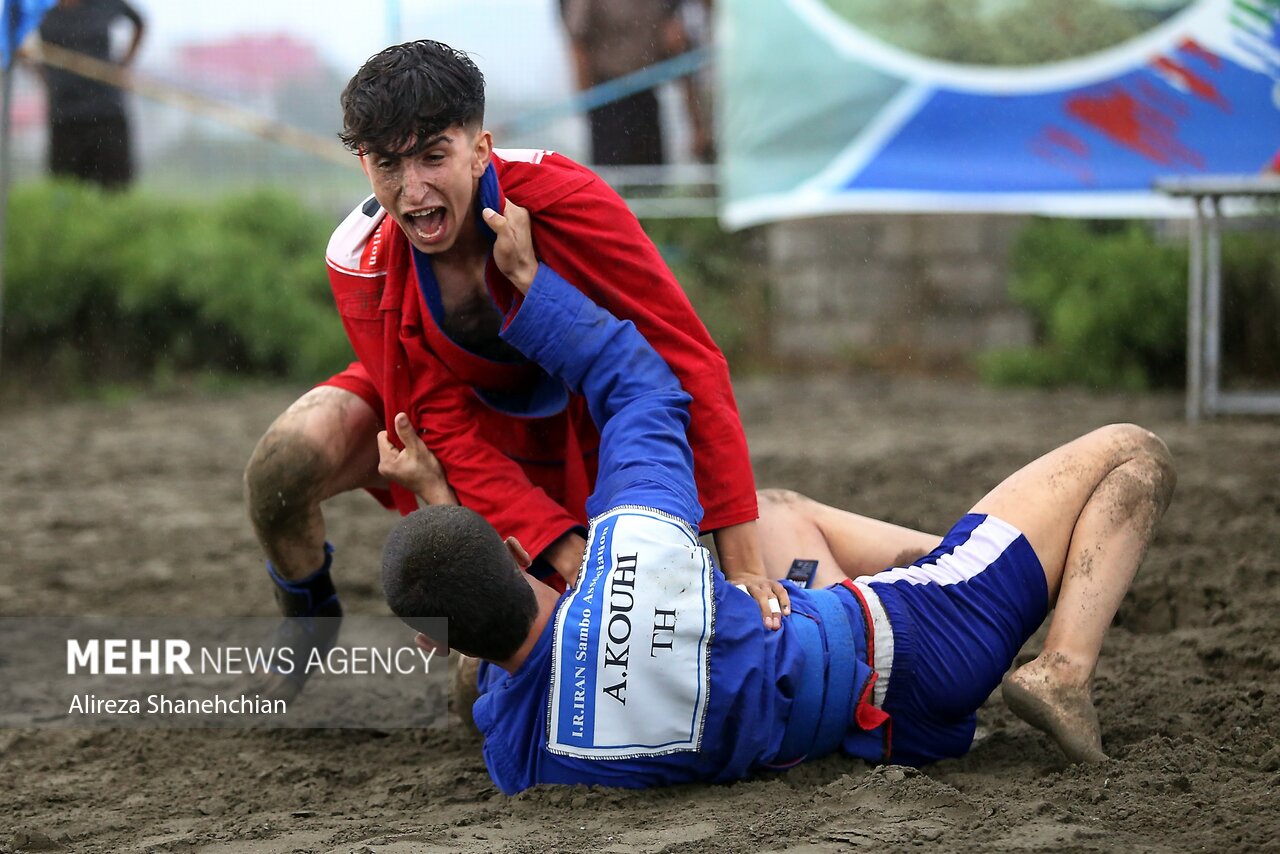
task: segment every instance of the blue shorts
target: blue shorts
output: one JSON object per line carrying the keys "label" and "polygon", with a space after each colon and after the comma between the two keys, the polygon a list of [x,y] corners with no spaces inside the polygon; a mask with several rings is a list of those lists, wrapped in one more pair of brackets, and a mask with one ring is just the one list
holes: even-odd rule
{"label": "blue shorts", "polygon": [[876,680],[874,703],[891,716],[891,762],[916,765],[963,755],[970,748],[976,725],[976,711],[1000,682],[1022,645],[1042,624],[1048,612],[1048,589],[1040,562],[1026,538],[1017,529],[994,517],[969,513],[950,530],[939,547],[910,566],[860,578],[854,582],[865,594],[874,620]]}

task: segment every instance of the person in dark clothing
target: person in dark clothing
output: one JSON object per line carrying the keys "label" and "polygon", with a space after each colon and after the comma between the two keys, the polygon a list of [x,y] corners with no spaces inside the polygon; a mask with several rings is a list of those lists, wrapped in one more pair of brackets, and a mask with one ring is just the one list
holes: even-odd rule
{"label": "person in dark clothing", "polygon": [[[678,15],[679,3],[674,0],[567,0],[560,6],[569,40],[578,88],[584,90],[645,68],[687,48],[687,41]],[[659,100],[654,89],[645,89],[591,109],[587,114],[591,135],[592,163],[599,166],[658,165],[667,162]]]}
{"label": "person in dark clothing", "polygon": [[[48,93],[49,137],[49,171],[56,176],[68,176],[97,183],[107,188],[123,188],[133,180],[133,168],[129,125],[122,92],[119,88],[64,69],[46,65],[42,69]],[[39,34],[43,42],[127,69],[136,57],[145,29],[144,18],[125,0],[61,0],[40,23]],[[130,22],[133,32],[129,45],[118,59],[112,57],[110,31],[113,24],[122,18]]]}

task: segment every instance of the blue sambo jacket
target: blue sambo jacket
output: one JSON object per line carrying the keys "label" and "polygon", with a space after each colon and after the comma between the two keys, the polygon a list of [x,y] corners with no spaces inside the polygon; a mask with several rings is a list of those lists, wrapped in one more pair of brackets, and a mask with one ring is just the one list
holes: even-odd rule
{"label": "blue sambo jacket", "polygon": [[630,323],[617,320],[543,264],[526,298],[505,320],[502,337],[586,399],[602,436],[597,486],[586,507],[592,523],[577,586],[566,592],[530,655],[513,675],[486,665],[473,717],[485,737],[484,757],[492,778],[508,795],[541,783],[646,787],[696,781],[732,781],[763,767],[784,766],[840,749],[875,761],[886,749],[885,716],[868,703],[872,681],[866,606],[852,586],[814,591],[790,586],[792,613],[777,632],[764,629],[755,600],[726,581],[696,537],[701,517],[686,434],[689,398],[669,368]]}

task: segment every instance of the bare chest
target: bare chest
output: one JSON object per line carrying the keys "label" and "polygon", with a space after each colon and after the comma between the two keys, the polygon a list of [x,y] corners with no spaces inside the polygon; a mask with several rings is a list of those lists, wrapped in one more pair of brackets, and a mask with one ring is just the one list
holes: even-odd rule
{"label": "bare chest", "polygon": [[449,338],[469,351],[488,358],[503,361],[518,359],[519,353],[499,338],[501,315],[490,298],[484,279],[484,267],[482,263],[463,268],[440,265],[434,269],[440,294],[443,312],[440,325]]}

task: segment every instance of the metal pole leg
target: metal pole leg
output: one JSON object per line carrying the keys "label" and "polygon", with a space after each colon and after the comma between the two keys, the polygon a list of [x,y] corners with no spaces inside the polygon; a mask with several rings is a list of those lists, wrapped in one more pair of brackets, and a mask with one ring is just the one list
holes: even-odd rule
{"label": "metal pole leg", "polygon": [[1201,198],[1193,195],[1194,216],[1190,223],[1188,297],[1187,358],[1186,419],[1191,424],[1198,423],[1202,414],[1203,344],[1204,267],[1202,242],[1204,229],[1203,224]]}
{"label": "metal pole leg", "polygon": [[1206,263],[1205,322],[1204,411],[1210,418],[1219,411],[1219,398],[1221,366],[1222,265],[1221,256],[1221,201],[1219,197],[1210,197],[1208,227],[1205,247]]}

